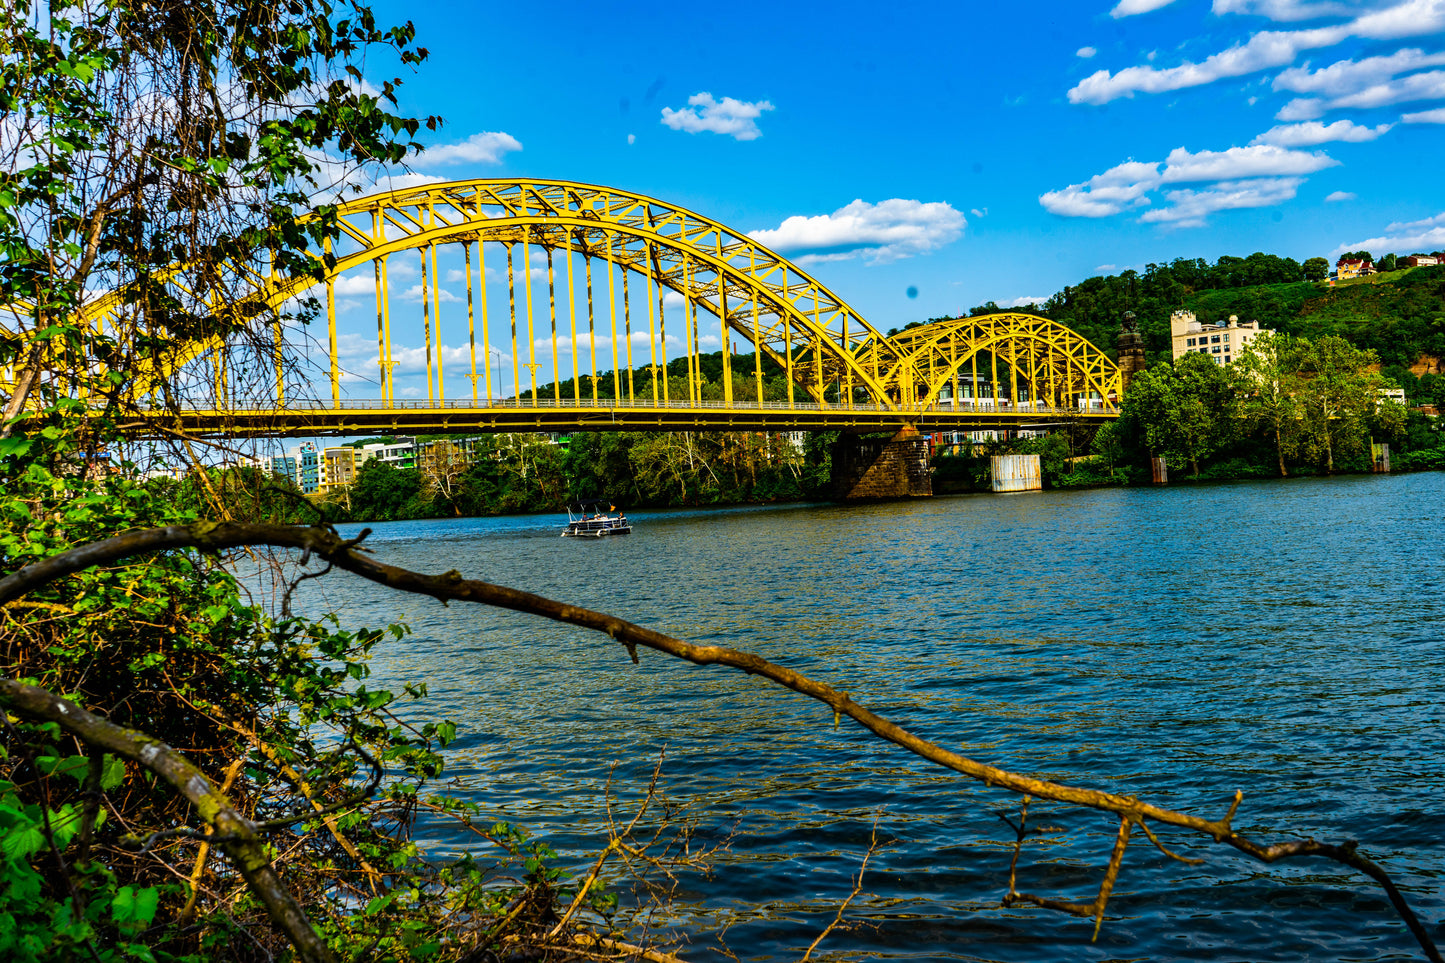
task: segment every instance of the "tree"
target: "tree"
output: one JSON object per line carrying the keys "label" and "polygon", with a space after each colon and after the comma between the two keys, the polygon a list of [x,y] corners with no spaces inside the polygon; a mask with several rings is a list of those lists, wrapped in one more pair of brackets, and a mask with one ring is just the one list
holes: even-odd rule
{"label": "tree", "polygon": [[1302,267],[1305,278],[1310,281],[1322,281],[1328,278],[1330,271],[1330,263],[1325,257],[1311,257],[1304,261]]}
{"label": "tree", "polygon": [[1096,456],[1103,459],[1112,478],[1116,466],[1125,456],[1125,447],[1120,435],[1120,429],[1116,422],[1106,422],[1096,431],[1091,443],[1091,452]]}
{"label": "tree", "polygon": [[380,521],[410,518],[405,509],[422,493],[422,478],[415,469],[401,468],[377,459],[371,459],[361,466],[350,489],[350,517],[362,521]]}
{"label": "tree", "polygon": [[420,471],[425,496],[435,505],[445,508],[451,515],[461,514],[458,502],[459,486],[472,461],[471,453],[449,439],[440,438],[425,444],[420,451]]}
{"label": "tree", "polygon": [[1376,266],[1378,271],[1383,272],[1393,271],[1397,269],[1397,260],[1396,255],[1392,253],[1388,253],[1382,257]]}
{"label": "tree", "polygon": [[1191,353],[1170,364],[1157,365],[1135,375],[1121,406],[1122,420],[1142,430],[1144,444],[1153,454],[1189,462],[1194,478],[1200,475],[1200,463],[1231,443],[1238,435],[1236,398],[1225,370],[1207,355]]}
{"label": "tree", "polygon": [[1248,423],[1263,429],[1274,437],[1280,477],[1287,477],[1286,456],[1295,454],[1301,442],[1301,423],[1302,405],[1298,397],[1301,390],[1300,368],[1309,344],[1278,333],[1266,332],[1255,337],[1230,367],[1241,401],[1241,413]]}
{"label": "tree", "polygon": [[1314,450],[1319,453],[1326,473],[1333,473],[1336,455],[1352,454],[1363,450],[1368,434],[1369,424],[1381,402],[1378,390],[1389,385],[1373,368],[1379,364],[1374,351],[1357,349],[1342,337],[1328,335],[1305,348],[1301,367],[1303,378],[1300,395],[1303,412],[1303,427]]}

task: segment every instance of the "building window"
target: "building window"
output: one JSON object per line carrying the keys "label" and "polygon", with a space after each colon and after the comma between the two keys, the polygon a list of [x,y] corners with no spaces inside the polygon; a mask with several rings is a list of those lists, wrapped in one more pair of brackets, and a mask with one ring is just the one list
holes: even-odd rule
{"label": "building window", "polygon": [[1213,335],[1211,341],[1216,344],[1219,343],[1221,339],[1221,335]]}
{"label": "building window", "polygon": [[1217,346],[1212,348],[1213,353],[1220,353],[1221,349]]}
{"label": "building window", "polygon": [[1186,342],[1186,346],[1194,346],[1196,342],[1194,338],[1189,338]]}

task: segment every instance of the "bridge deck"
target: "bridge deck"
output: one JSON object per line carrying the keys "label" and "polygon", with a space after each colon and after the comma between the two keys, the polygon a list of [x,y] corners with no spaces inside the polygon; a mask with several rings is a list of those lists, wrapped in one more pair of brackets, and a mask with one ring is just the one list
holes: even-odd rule
{"label": "bridge deck", "polygon": [[142,415],[144,421],[204,434],[294,436],[402,434],[458,434],[476,432],[656,430],[738,430],[761,431],[820,430],[872,431],[894,430],[907,423],[924,432],[1012,429],[1051,426],[1073,419],[1108,420],[1117,416],[1116,409],[1079,409],[1021,404],[937,404],[912,410],[865,403],[847,407],[785,402],[743,403],[627,400],[513,399],[396,400],[345,399],[339,403],[288,399],[284,406],[217,408],[200,404],[184,407],[177,426],[175,415],[158,409]]}

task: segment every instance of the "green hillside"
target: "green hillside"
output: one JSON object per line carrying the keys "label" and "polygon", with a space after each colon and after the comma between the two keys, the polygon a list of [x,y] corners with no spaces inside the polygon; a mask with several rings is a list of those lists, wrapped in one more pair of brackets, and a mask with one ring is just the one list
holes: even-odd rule
{"label": "green hillside", "polygon": [[[1186,298],[1185,305],[1207,321],[1226,320],[1232,313],[1244,320],[1259,320],[1265,327],[1314,340],[1327,335],[1340,335],[1359,347],[1375,350],[1384,366],[1411,366],[1423,355],[1438,358],[1445,357],[1445,265],[1404,270],[1367,279],[1374,283],[1348,283],[1332,288],[1322,283],[1298,283],[1201,292]],[[1167,348],[1167,316],[1165,334],[1159,348]]]}
{"label": "green hillside", "polygon": [[[1257,320],[1270,329],[1313,339],[1332,334],[1341,335],[1359,347],[1374,349],[1386,367],[1408,367],[1423,355],[1445,359],[1445,265],[1395,271],[1333,286],[1323,281],[1306,281],[1304,267],[1292,259],[1257,253],[1246,258],[1224,257],[1212,263],[1202,259],[1180,259],[1167,264],[1148,264],[1144,270],[1091,278],[1058,292],[1044,304],[1023,310],[1045,315],[1076,330],[1112,356],[1122,317],[1128,310],[1135,313],[1152,362],[1171,357],[1169,319],[1173,310],[1193,310],[1202,321],[1225,321],[1233,314],[1246,321]],[[975,314],[1000,310],[991,303],[972,309]]]}

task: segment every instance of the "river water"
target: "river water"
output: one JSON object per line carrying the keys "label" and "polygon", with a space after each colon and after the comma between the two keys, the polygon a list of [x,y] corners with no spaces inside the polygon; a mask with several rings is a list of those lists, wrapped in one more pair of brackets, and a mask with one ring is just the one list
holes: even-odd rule
{"label": "river water", "polygon": [[[631,514],[635,535],[596,542],[557,538],[562,518],[465,519],[377,525],[368,543],[383,560],[428,572],[450,570],[608,611],[692,641],[741,647],[832,684],[923,737],[993,764],[1217,818],[1238,788],[1245,794],[1234,828],[1262,839],[1352,839],[1395,874],[1436,939],[1445,941],[1445,714],[1439,698],[1445,667],[1445,474],[1428,474],[944,498],[868,506],[797,506]],[[457,721],[461,735],[448,753],[450,790],[539,835],[578,867],[604,843],[609,793],[623,814],[638,800],[659,757],[664,798],[689,805],[697,847],[727,841],[708,875],[685,871],[658,928],[690,939],[689,960],[716,959],[717,931],[742,960],[796,960],[835,915],[876,835],[860,893],[813,958],[939,960],[1386,960],[1420,955],[1378,888],[1323,859],[1268,866],[1175,832],[1164,836],[1170,848],[1207,860],[1197,867],[1168,860],[1136,834],[1096,942],[1091,922],[1035,907],[1000,908],[1015,834],[1000,817],[1017,818],[1017,799],[925,764],[796,694],[731,670],[698,668],[643,650],[637,666],[607,637],[515,614],[409,598],[337,573],[307,599],[312,615],[333,607],[350,626],[409,621],[415,635],[378,653],[374,683],[428,682],[427,716]],[[1019,862],[1020,889],[1055,898],[1091,901],[1117,829],[1112,817],[1075,808],[1037,805],[1030,817],[1059,830],[1029,841]],[[457,853],[471,842],[443,823],[422,823],[421,842],[435,854]]]}

